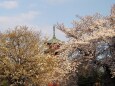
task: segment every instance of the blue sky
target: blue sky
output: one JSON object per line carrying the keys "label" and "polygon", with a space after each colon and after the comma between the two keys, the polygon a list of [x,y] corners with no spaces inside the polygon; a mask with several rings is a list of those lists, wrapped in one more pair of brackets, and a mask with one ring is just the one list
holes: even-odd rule
{"label": "blue sky", "polygon": [[[76,14],[83,16],[87,15],[91,15],[97,13],[97,12],[105,16],[110,14],[110,9],[113,4],[115,4],[115,0],[0,0],[0,31],[4,31],[8,29],[8,28],[12,28],[18,25],[26,25],[30,27],[34,30],[38,30],[37,31],[41,30],[43,34],[45,34],[49,36],[50,38],[52,35],[52,30],[53,24],[59,23],[63,23],[67,26],[70,27],[72,26],[71,22],[76,19],[75,15],[78,15]],[[56,30],[57,39],[58,38],[62,40],[66,40],[64,34],[58,30]]]}

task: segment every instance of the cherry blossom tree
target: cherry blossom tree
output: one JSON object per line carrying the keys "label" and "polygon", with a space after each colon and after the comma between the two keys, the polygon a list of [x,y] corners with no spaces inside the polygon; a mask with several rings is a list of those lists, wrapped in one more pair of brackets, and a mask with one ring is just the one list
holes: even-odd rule
{"label": "cherry blossom tree", "polygon": [[40,32],[35,32],[31,30],[29,30],[29,28],[25,26],[20,26],[18,27],[17,27],[13,30],[8,30],[7,32],[3,33],[1,33],[0,37],[0,79],[1,85],[4,84],[4,85],[6,84],[9,86],[11,85],[16,86],[28,86],[32,85],[41,86],[47,85],[50,82],[55,80],[59,80],[63,78],[66,72],[67,68],[66,61],[61,62],[63,61],[59,58],[56,58],[56,57],[49,54],[44,54],[45,44],[46,40],[42,38]]}
{"label": "cherry blossom tree", "polygon": [[[87,16],[83,17],[76,15],[78,16],[76,16],[78,20],[74,20],[73,22],[73,26],[72,28],[68,28],[63,25],[65,24],[57,24],[57,28],[66,34],[69,39],[69,40],[65,45],[64,44],[60,50],[62,51],[62,57],[69,58],[67,59],[71,60],[72,69],[70,75],[67,77],[72,77],[70,80],[70,84],[73,78],[75,82],[76,82],[78,78],[76,76],[82,75],[87,76],[91,76],[91,74],[98,70],[99,71],[103,72],[105,69],[105,72],[108,68],[110,70],[110,74],[112,74],[111,78],[112,77],[115,77],[115,51],[115,30],[115,6],[114,4],[111,10],[111,14],[108,16],[103,16],[97,13],[91,16]],[[75,79],[76,77],[76,81]],[[76,74],[78,75],[75,75]]]}

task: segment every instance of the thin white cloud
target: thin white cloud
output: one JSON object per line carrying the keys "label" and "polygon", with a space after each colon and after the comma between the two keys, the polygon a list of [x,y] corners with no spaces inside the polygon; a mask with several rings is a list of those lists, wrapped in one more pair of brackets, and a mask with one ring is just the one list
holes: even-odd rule
{"label": "thin white cloud", "polygon": [[71,0],[43,0],[45,1],[52,4],[64,3],[69,1],[73,1]]}
{"label": "thin white cloud", "polygon": [[0,8],[10,9],[14,9],[14,8],[18,7],[18,1],[16,0],[8,0],[6,1],[0,2]]}
{"label": "thin white cloud", "polygon": [[12,26],[21,25],[25,25],[31,22],[37,17],[39,16],[39,12],[35,11],[30,11],[26,13],[22,13],[18,15],[14,16],[0,16],[0,25],[2,25],[2,27],[9,26],[7,27]]}
{"label": "thin white cloud", "polygon": [[[47,25],[41,26],[33,24],[34,19],[36,19],[39,15],[41,13],[34,11],[30,11],[26,13],[22,13],[16,16],[0,16],[0,30],[5,31],[9,29],[7,28],[14,28],[15,26],[22,25],[26,25],[31,28],[33,29],[31,30],[40,31],[41,31],[43,36],[49,36],[47,37],[52,38],[53,32],[53,25]],[[56,29],[56,37],[61,40],[63,41],[67,41],[67,40],[64,33],[63,34],[60,30]]]}
{"label": "thin white cloud", "polygon": [[56,3],[59,2],[57,3],[61,2],[65,2],[67,0],[45,0],[48,2],[52,3]]}

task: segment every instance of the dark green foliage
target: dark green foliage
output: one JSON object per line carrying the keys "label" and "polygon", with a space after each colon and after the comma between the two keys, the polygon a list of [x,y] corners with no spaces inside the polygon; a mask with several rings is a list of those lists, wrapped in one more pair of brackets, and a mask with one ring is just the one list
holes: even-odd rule
{"label": "dark green foliage", "polygon": [[92,86],[95,81],[94,77],[87,77],[79,76],[78,83],[79,86]]}

